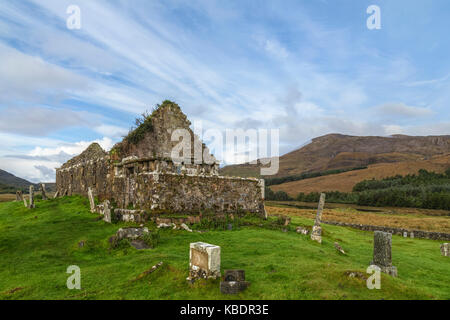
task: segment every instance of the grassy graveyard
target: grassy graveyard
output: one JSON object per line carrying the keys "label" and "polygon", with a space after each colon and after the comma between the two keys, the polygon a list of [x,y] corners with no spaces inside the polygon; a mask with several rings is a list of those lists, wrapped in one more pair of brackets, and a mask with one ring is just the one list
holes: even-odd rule
{"label": "grassy graveyard", "polygon": [[[277,228],[275,216],[265,222],[253,217],[236,221],[233,230],[212,230],[202,233],[179,230],[160,230],[160,239],[156,249],[138,250],[126,244],[112,250],[108,240],[124,223],[110,224],[98,219],[98,215],[90,213],[87,198],[75,196],[36,202],[36,209],[28,209],[20,202],[0,202],[0,299],[450,299],[450,259],[440,255],[440,241],[404,238],[394,235],[392,241],[393,263],[398,269],[399,278],[393,278],[382,274],[380,290],[370,290],[366,288],[367,270],[373,251],[373,233],[322,224],[323,240],[322,244],[311,241],[309,236],[296,234],[295,226],[309,227],[313,225],[313,218],[293,214],[291,223],[286,233]],[[246,279],[252,283],[247,290],[237,295],[221,295],[219,288],[220,280],[199,280],[192,284],[187,282],[189,259],[189,243],[201,241],[221,246],[221,269],[246,269]],[[71,264],[81,267],[81,290],[69,290],[66,286],[67,275],[66,270]],[[161,261],[163,265],[154,272],[143,276],[139,276]],[[347,254],[340,254],[332,245],[337,240]],[[155,230],[157,226],[148,222],[149,229]],[[84,241],[84,247],[79,246],[80,241]],[[353,272],[356,277],[348,277]]]}

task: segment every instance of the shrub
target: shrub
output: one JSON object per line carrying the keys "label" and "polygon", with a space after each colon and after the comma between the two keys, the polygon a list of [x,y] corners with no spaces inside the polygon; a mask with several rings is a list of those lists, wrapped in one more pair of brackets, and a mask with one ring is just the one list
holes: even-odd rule
{"label": "shrub", "polygon": [[141,237],[144,242],[151,248],[155,248],[157,245],[160,239],[159,229],[145,234]]}

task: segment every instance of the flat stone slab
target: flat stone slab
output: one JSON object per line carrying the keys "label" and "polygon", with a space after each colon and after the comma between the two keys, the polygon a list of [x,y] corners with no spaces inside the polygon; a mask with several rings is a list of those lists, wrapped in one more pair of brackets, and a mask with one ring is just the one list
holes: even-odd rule
{"label": "flat stone slab", "polygon": [[250,284],[249,282],[245,281],[231,281],[227,282],[225,281],[220,283],[220,290],[222,294],[237,294],[247,289]]}
{"label": "flat stone slab", "polygon": [[135,248],[138,250],[147,249],[151,248],[142,240],[136,239],[137,240],[132,240],[130,244]]}
{"label": "flat stone slab", "polygon": [[225,270],[224,280],[227,281],[245,281],[245,271],[243,270],[236,270],[232,269],[234,270]]}
{"label": "flat stone slab", "polygon": [[224,280],[220,284],[220,289],[221,293],[226,294],[236,294],[246,289],[250,284],[249,282],[245,281],[245,271],[238,269],[234,269],[230,270],[225,270]]}

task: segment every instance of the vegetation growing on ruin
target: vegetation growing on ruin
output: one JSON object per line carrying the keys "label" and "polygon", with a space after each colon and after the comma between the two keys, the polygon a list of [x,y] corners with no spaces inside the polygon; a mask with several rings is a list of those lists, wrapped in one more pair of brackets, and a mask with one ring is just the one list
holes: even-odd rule
{"label": "vegetation growing on ruin", "polygon": [[140,142],[145,136],[147,133],[152,131],[153,129],[152,118],[152,114],[147,111],[145,111],[145,112],[135,119],[135,124],[130,130],[128,134],[125,138],[129,143],[136,144]]}
{"label": "vegetation growing on ruin", "polygon": [[[0,299],[376,299],[450,299],[450,273],[450,259],[440,255],[439,241],[412,239],[393,236],[393,264],[399,269],[399,277],[394,279],[382,273],[381,290],[368,290],[366,286],[366,269],[372,258],[373,248],[373,233],[335,226],[323,225],[324,233],[322,245],[292,231],[298,225],[312,227],[313,218],[292,215],[291,228],[286,232],[260,227],[256,225],[240,227],[231,231],[213,230],[202,233],[168,229],[160,231],[160,239],[156,248],[149,250],[138,250],[128,245],[110,251],[108,240],[120,228],[131,223],[109,224],[97,219],[89,210],[88,198],[73,196],[37,202],[35,210],[26,209],[22,203],[10,202],[0,204],[0,256]],[[237,295],[226,296],[221,294],[219,288],[220,280],[198,281],[193,284],[187,282],[189,254],[189,243],[201,241],[221,246],[221,269],[246,269],[246,279],[252,283],[247,290]],[[67,278],[71,275],[65,272],[70,265],[78,265],[81,270],[81,290],[69,290],[66,286]],[[162,267],[136,281],[130,281],[161,261],[165,262]],[[346,252],[346,256],[338,253],[332,245],[336,240]],[[363,274],[364,278],[348,277],[349,270]],[[153,224],[147,222],[146,227],[155,228]],[[84,246],[78,245],[84,240]]]}
{"label": "vegetation growing on ruin", "polygon": [[135,144],[139,143],[146,135],[149,132],[153,131],[153,116],[155,115],[156,111],[163,107],[174,106],[179,107],[177,104],[169,100],[166,100],[159,104],[156,105],[151,112],[146,111],[136,118],[134,126],[131,128],[128,135],[123,139],[130,143]]}

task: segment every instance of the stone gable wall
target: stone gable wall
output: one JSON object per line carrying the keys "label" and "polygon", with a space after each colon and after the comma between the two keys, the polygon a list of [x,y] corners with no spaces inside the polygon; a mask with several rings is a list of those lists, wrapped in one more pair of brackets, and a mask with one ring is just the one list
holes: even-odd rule
{"label": "stone gable wall", "polygon": [[76,194],[87,196],[88,188],[91,187],[99,198],[108,198],[111,194],[111,186],[108,177],[111,177],[111,167],[109,163],[109,157],[104,157],[86,161],[69,167],[61,168],[56,170],[56,188],[60,196]]}

